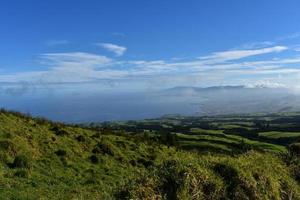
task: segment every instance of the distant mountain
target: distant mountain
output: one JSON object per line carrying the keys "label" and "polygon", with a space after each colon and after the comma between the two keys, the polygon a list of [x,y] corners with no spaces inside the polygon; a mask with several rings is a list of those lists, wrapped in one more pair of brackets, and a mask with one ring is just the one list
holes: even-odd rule
{"label": "distant mountain", "polygon": [[195,87],[183,86],[179,86],[167,89],[164,91],[177,92],[190,90],[197,91],[202,91],[219,90],[223,90],[242,89],[247,87],[242,85],[234,86],[226,85],[228,86],[219,86],[203,87]]}
{"label": "distant mountain", "polygon": [[275,85],[261,84],[256,84],[254,85],[235,85],[237,86],[231,85],[218,86],[202,87],[183,86],[172,87],[174,88],[172,88],[166,89],[165,92],[177,92],[192,91],[199,92],[203,91],[207,91],[230,90],[249,89],[287,89],[279,85]]}
{"label": "distant mountain", "polygon": [[176,87],[165,90],[160,94],[175,98],[185,98],[185,100],[195,106],[199,109],[198,114],[202,115],[206,115],[243,113],[266,112],[300,111],[300,93],[291,90],[283,87],[271,87],[267,85],[262,85],[246,86],[240,85],[238,86],[216,86],[203,88],[199,87]]}

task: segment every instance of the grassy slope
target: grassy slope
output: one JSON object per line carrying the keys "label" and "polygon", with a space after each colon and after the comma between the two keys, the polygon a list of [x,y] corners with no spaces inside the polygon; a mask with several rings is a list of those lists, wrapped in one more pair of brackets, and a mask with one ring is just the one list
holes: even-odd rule
{"label": "grassy slope", "polygon": [[74,127],[57,124],[43,120],[38,120],[5,112],[0,112],[0,199],[113,199],[117,198],[122,199],[130,198],[137,199],[176,199],[220,199],[224,197],[231,199],[283,199],[291,196],[295,199],[300,196],[299,184],[292,177],[289,167],[276,155],[269,153],[260,153],[252,151],[245,154],[235,156],[217,155],[202,155],[197,153],[180,150],[160,144],[149,143],[145,138],[137,136],[120,135],[104,130],[100,132]]}

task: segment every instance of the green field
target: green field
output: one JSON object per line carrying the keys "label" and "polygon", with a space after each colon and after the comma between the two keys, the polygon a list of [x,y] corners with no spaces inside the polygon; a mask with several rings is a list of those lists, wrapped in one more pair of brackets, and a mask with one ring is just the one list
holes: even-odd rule
{"label": "green field", "polygon": [[226,151],[234,153],[240,150],[242,143],[250,148],[258,150],[267,151],[281,152],[285,152],[286,148],[282,145],[278,145],[252,140],[239,136],[225,134],[218,130],[193,130],[194,135],[177,133],[179,143],[184,145],[185,148],[188,148],[188,145],[192,146],[196,149],[206,149],[201,146],[209,146],[215,149],[220,148],[220,150],[226,149]]}
{"label": "green field", "polygon": [[259,133],[259,135],[265,137],[270,138],[274,138],[276,139],[281,138],[296,137],[300,137],[300,132],[288,132],[274,131],[271,131],[267,132],[263,132]]}

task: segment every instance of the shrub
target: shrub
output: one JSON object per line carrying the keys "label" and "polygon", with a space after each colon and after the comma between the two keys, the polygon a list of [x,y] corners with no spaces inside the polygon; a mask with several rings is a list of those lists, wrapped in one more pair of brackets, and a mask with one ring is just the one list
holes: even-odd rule
{"label": "shrub", "polygon": [[291,156],[300,156],[300,143],[294,143],[290,145],[289,148],[289,152]]}
{"label": "shrub", "polygon": [[8,132],[3,132],[5,133],[1,133],[1,135],[3,138],[7,138],[8,139],[12,138],[12,133]]}
{"label": "shrub", "polygon": [[101,138],[102,135],[100,131],[97,131],[93,136],[92,134],[92,138]]}
{"label": "shrub", "polygon": [[93,185],[98,184],[102,181],[101,180],[99,173],[97,173],[97,171],[93,169],[89,169],[91,170],[87,170],[86,175],[87,173],[87,177],[84,183],[84,184],[89,185]]}
{"label": "shrub", "polygon": [[98,164],[99,162],[99,160],[97,156],[95,155],[91,155],[93,156],[89,156],[91,157],[89,158],[92,163],[94,164]]}
{"label": "shrub", "polygon": [[61,136],[68,135],[68,132],[61,127],[59,126],[55,126],[51,128],[51,132],[52,131],[56,134],[54,135]]}
{"label": "shrub", "polygon": [[17,177],[26,178],[28,178],[28,171],[23,169],[16,171],[14,175]]}
{"label": "shrub", "polygon": [[287,165],[288,163],[290,170],[290,171],[294,179],[300,184],[300,159],[297,157],[288,157]]}
{"label": "shrub", "polygon": [[139,178],[137,179],[131,180],[127,183],[120,187],[116,193],[115,196],[116,199],[122,199],[126,200],[135,199],[156,200],[160,200],[165,199],[159,192],[156,188],[158,184],[157,179],[154,177],[150,177],[146,175],[148,174],[139,174]]}
{"label": "shrub", "polygon": [[162,190],[165,195],[166,195],[167,199],[178,199],[177,196],[177,194],[183,185],[183,178],[184,173],[178,171],[178,170],[180,163],[174,160],[168,160],[163,163],[163,165],[160,170],[160,174],[159,177],[161,177],[162,185]]}
{"label": "shrub", "polygon": [[58,156],[62,156],[60,157],[66,156],[67,152],[64,150],[58,150],[54,153]]}
{"label": "shrub", "polygon": [[12,162],[12,167],[15,168],[30,168],[30,166],[29,159],[24,155],[20,155],[16,156],[13,163]]}
{"label": "shrub", "polygon": [[108,154],[106,155],[114,156],[114,152],[112,148],[112,145],[111,145],[107,143],[99,143],[94,147],[95,148],[91,151],[96,154],[102,153],[100,154]]}
{"label": "shrub", "polygon": [[213,168],[215,172],[221,176],[225,181],[226,182],[232,182],[230,181],[238,176],[238,174],[237,170],[228,165],[221,163],[217,163]]}
{"label": "shrub", "polygon": [[161,136],[161,142],[169,147],[171,146],[175,146],[176,144],[177,138],[175,134],[167,132],[168,133],[162,133]]}
{"label": "shrub", "polygon": [[245,153],[251,150],[252,149],[251,145],[247,144],[243,138],[238,145],[239,149],[238,147],[238,151],[240,151],[240,153]]}
{"label": "shrub", "polygon": [[7,163],[9,162],[9,157],[7,153],[2,151],[0,151],[0,162]]}
{"label": "shrub", "polygon": [[3,150],[13,155],[16,155],[17,152],[15,144],[9,140],[1,140],[0,143],[0,150]]}
{"label": "shrub", "polygon": [[79,142],[84,142],[85,141],[85,137],[82,135],[80,135],[76,137],[76,140]]}
{"label": "shrub", "polygon": [[227,196],[231,199],[243,199],[247,198],[252,199],[257,199],[256,193],[255,192],[255,188],[248,184],[243,180],[240,178],[237,170],[231,166],[223,163],[218,163],[213,167],[214,171],[222,177],[227,186],[226,190]]}
{"label": "shrub", "polygon": [[206,171],[189,164],[185,164],[180,161],[174,160],[167,160],[161,165],[154,169],[154,171],[150,171],[150,174],[147,173],[139,175],[137,179],[131,180],[118,191],[117,196],[118,199],[165,199],[169,200],[192,199],[220,199],[223,194],[222,186],[219,181],[214,179],[215,177],[210,174]]}
{"label": "shrub", "polygon": [[52,122],[49,121],[49,120],[43,117],[36,117],[35,120],[38,125],[44,125]]}
{"label": "shrub", "polygon": [[136,161],[141,164],[145,167],[147,168],[154,165],[154,162],[150,160],[148,160],[144,158],[141,158]]}

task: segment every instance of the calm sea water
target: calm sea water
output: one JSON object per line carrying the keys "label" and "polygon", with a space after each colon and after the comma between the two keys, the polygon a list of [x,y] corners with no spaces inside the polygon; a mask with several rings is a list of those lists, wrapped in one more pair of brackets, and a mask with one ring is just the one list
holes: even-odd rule
{"label": "calm sea water", "polygon": [[300,110],[300,93],[282,89],[273,89],[265,88],[251,89],[247,88],[229,89],[218,89],[200,90],[187,88],[183,89],[156,91],[125,92],[113,90],[99,90],[96,86],[92,87],[89,85],[84,88],[75,90],[73,86],[61,88],[57,89],[53,88],[29,90],[22,88],[18,90],[0,90],[0,106],[5,108],[32,114],[34,116],[42,116],[53,120],[76,123],[91,122],[126,120],[134,120],[152,118],[156,118],[166,114],[197,115],[207,115],[241,113],[262,112],[287,112]]}
{"label": "calm sea water", "polygon": [[34,116],[41,116],[60,121],[71,122],[109,121],[114,120],[132,120],[159,117],[166,114],[181,114],[190,115],[194,114],[199,110],[197,105],[192,103],[194,102],[183,97],[166,96],[160,95],[141,93],[107,93],[85,94],[74,93],[68,94],[46,93],[25,94],[21,95],[0,94],[0,107],[19,111],[32,114]]}

